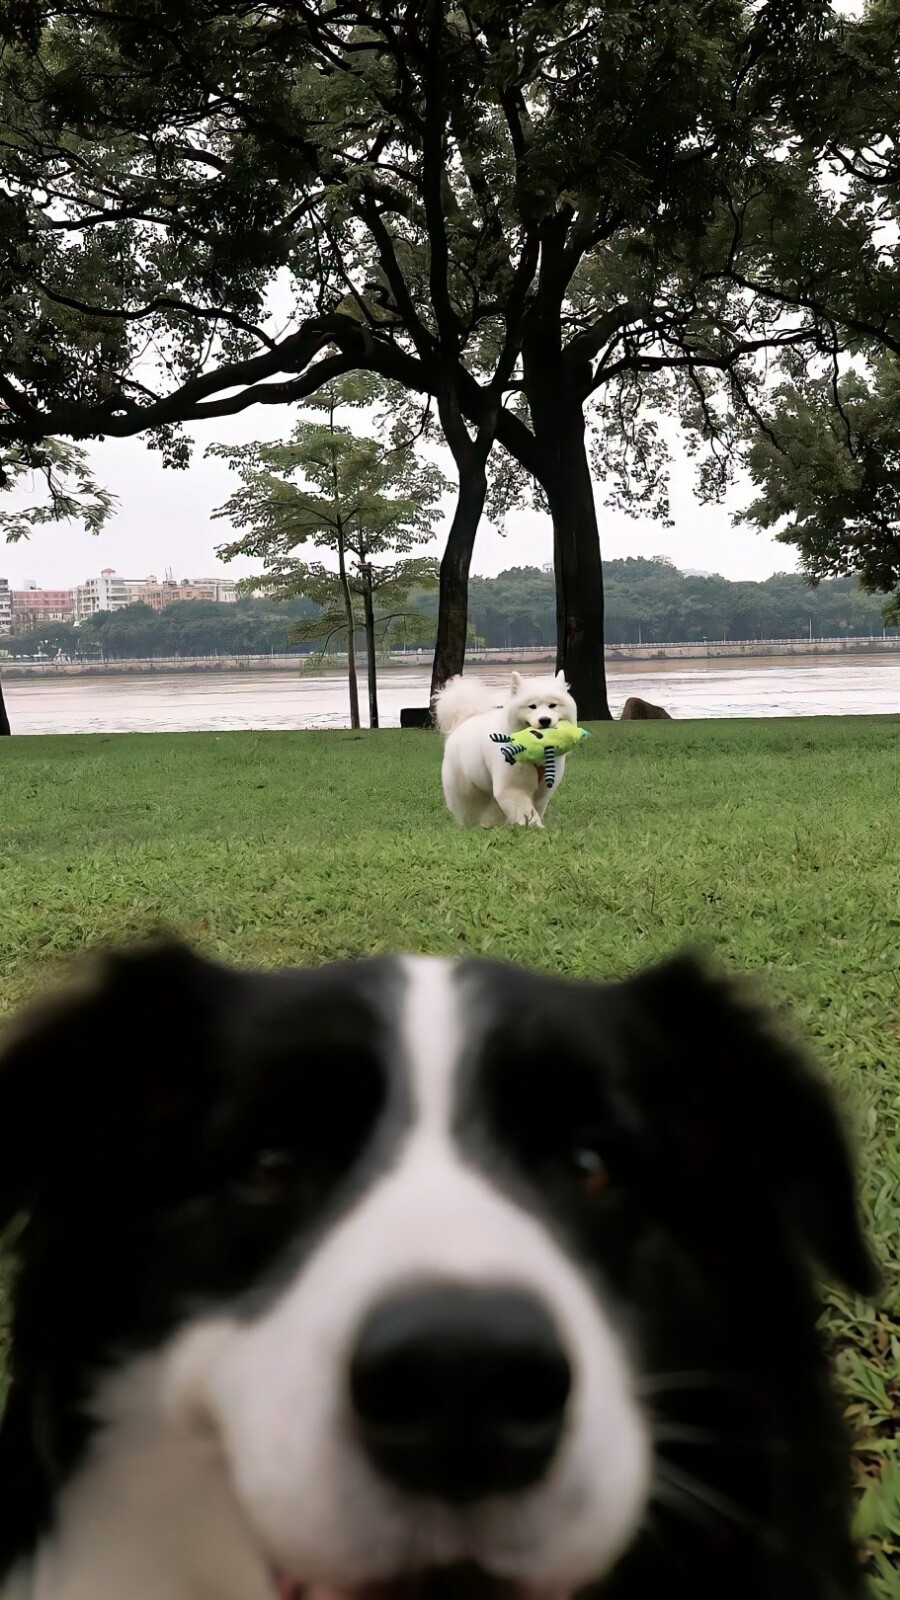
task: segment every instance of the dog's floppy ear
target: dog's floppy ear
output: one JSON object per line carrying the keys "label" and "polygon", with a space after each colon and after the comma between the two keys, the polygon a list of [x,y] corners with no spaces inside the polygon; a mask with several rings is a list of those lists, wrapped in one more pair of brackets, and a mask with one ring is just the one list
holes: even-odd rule
{"label": "dog's floppy ear", "polygon": [[83,986],[30,1005],[4,1030],[0,1043],[0,1228],[20,1212],[46,1201],[63,1206],[69,1191],[73,1202],[119,1164],[132,1169],[152,1148],[163,1123],[179,1113],[196,1093],[206,1067],[218,969],[177,944],[159,944],[106,958]]}
{"label": "dog's floppy ear", "polygon": [[510,684],[510,691],[513,696],[517,695],[521,689],[523,680],[521,674],[514,670],[511,675]]}
{"label": "dog's floppy ear", "polygon": [[628,1054],[642,1080],[642,1099],[658,1140],[661,1161],[687,1163],[686,1173],[696,1173],[709,1207],[738,1215],[747,1237],[755,1235],[771,1215],[831,1277],[865,1294],[874,1292],[879,1279],[860,1226],[853,1164],[842,1124],[830,1092],[801,1052],[776,1029],[769,1015],[729,981],[710,976],[692,957],[679,957],[627,982],[626,1029],[633,1034]]}

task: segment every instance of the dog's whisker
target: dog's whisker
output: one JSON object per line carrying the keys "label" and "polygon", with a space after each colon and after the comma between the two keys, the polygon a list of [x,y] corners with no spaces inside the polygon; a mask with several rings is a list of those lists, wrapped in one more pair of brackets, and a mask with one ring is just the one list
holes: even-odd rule
{"label": "dog's whisker", "polygon": [[746,1386],[747,1380],[745,1375],[738,1373],[728,1373],[700,1370],[639,1375],[636,1384],[637,1393],[642,1397],[691,1390],[711,1390],[721,1389],[732,1390]]}
{"label": "dog's whisker", "polygon": [[662,1422],[653,1425],[653,1439],[658,1444],[679,1444],[705,1446],[713,1446],[721,1444],[724,1440],[721,1431],[686,1424]]}
{"label": "dog's whisker", "polygon": [[656,1499],[662,1504],[669,1504],[674,1510],[689,1504],[698,1514],[695,1520],[700,1520],[702,1512],[710,1513],[716,1518],[745,1529],[753,1529],[756,1525],[755,1519],[744,1509],[704,1480],[666,1460],[658,1462],[658,1474],[656,1486]]}

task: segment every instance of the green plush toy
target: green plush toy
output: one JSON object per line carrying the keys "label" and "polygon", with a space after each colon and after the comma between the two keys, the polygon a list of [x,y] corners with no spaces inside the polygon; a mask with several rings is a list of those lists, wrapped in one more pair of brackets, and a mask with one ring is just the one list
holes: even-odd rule
{"label": "green plush toy", "polygon": [[501,733],[491,733],[490,740],[503,746],[501,753],[509,765],[520,762],[544,767],[544,782],[548,790],[553,788],[556,780],[556,758],[572,752],[585,740],[591,736],[588,730],[583,729],[568,721],[560,721],[555,728],[522,730],[513,735]]}

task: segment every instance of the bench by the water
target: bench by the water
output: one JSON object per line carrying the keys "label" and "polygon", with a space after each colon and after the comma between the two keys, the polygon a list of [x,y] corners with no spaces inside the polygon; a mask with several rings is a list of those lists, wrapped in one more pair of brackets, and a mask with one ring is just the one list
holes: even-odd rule
{"label": "bench by the water", "polygon": [[432,726],[430,707],[423,708],[400,708],[400,729],[407,728],[427,729]]}

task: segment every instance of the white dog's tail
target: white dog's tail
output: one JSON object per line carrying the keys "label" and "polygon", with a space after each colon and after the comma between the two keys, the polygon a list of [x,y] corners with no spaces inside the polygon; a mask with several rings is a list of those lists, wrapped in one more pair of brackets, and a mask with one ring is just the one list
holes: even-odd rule
{"label": "white dog's tail", "polygon": [[492,690],[478,680],[465,678],[460,675],[451,678],[435,697],[434,714],[438,729],[445,736],[466,720],[493,708],[501,708],[504,702],[502,691]]}

